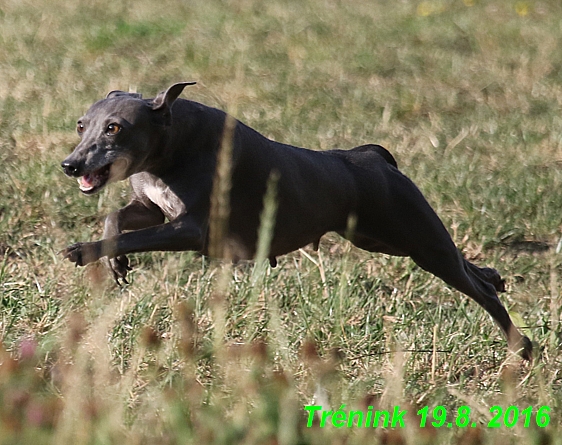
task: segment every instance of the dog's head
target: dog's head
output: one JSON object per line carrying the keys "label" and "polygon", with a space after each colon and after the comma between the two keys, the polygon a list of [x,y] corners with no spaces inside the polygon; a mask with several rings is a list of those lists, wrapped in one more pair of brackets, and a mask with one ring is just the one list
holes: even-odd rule
{"label": "dog's head", "polygon": [[195,84],[195,82],[182,82],[173,85],[153,99],[143,100],[140,94],[113,91],[108,94],[106,98],[95,103],[77,123],[77,132],[81,140],[74,150],[61,164],[67,176],[78,177],[80,190],[86,194],[92,194],[100,190],[108,183],[124,179],[143,170],[146,161],[164,128],[172,124],[171,109],[174,102],[186,86]]}

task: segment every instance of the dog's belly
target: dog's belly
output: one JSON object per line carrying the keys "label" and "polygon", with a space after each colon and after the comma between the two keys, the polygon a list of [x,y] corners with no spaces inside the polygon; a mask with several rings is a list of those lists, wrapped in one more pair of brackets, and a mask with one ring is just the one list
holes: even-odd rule
{"label": "dog's belly", "polygon": [[325,232],[324,233],[296,240],[297,239],[284,239],[274,240],[271,246],[270,253],[270,257],[278,257],[290,253],[310,244],[318,243],[321,237]]}
{"label": "dog's belly", "polygon": [[[291,238],[273,238],[267,257],[274,258],[287,254],[312,243],[317,243],[323,234],[319,234],[311,237]],[[257,248],[256,242],[250,243],[245,241],[240,237],[230,233],[225,242],[225,247],[228,257],[234,261],[245,260],[254,260]]]}
{"label": "dog's belly", "polygon": [[[324,234],[331,231],[338,232],[345,231],[348,215],[345,210],[337,213],[327,210],[325,215],[315,215],[305,212],[299,212],[290,211],[284,207],[280,207],[277,212],[277,216],[272,227],[273,233],[269,248],[269,257],[277,257],[292,252],[312,243],[317,243]],[[230,216],[228,243],[230,249],[238,259],[245,259],[250,260],[254,258],[259,241],[260,223],[260,214],[255,212],[243,212],[233,211]]]}

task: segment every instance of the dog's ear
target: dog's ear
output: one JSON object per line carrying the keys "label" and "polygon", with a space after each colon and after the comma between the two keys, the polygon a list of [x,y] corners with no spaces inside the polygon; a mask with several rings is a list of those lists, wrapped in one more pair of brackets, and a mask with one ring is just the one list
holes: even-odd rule
{"label": "dog's ear", "polygon": [[122,91],[118,90],[114,90],[107,94],[106,99],[109,99],[114,97],[123,96],[129,96],[135,98],[142,99],[142,94],[136,93],[129,93]]}
{"label": "dog's ear", "polygon": [[174,102],[182,92],[185,87],[189,85],[193,85],[197,82],[182,82],[171,85],[166,91],[162,92],[153,100],[152,105],[152,111],[158,111],[162,118],[162,123],[165,125],[171,125],[171,108]]}

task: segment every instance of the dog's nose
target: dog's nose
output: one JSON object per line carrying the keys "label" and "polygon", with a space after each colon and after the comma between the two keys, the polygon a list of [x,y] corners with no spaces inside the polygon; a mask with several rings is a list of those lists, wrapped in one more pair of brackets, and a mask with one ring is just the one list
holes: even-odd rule
{"label": "dog's nose", "polygon": [[64,171],[67,176],[80,176],[78,172],[79,168],[76,164],[69,162],[65,160],[61,164],[62,167]]}

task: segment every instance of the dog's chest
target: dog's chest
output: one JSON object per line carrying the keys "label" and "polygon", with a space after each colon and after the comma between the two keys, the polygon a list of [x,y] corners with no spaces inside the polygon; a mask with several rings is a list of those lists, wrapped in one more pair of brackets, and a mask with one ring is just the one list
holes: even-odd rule
{"label": "dog's chest", "polygon": [[177,218],[182,213],[185,211],[185,205],[176,194],[171,191],[169,187],[165,185],[162,181],[157,181],[157,182],[145,185],[143,192],[150,201],[161,209],[165,216],[170,220]]}

